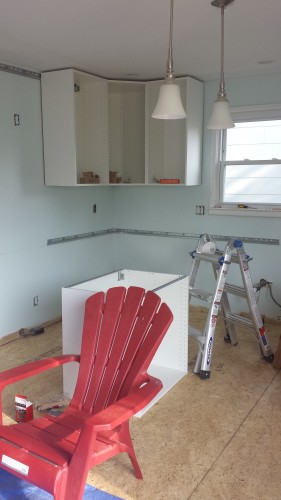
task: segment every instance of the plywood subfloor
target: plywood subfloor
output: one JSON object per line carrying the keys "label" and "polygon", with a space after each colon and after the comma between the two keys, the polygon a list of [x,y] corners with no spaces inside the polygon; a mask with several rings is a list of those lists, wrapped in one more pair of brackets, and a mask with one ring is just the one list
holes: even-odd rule
{"label": "plywood subfloor", "polygon": [[[203,381],[192,372],[197,350],[196,342],[191,338],[189,342],[189,373],[141,419],[133,419],[131,425],[134,444],[144,477],[142,481],[135,479],[129,459],[124,453],[90,471],[88,482],[99,488],[128,500],[276,500],[281,499],[280,479],[281,475],[281,372],[276,370],[260,357],[259,350],[252,333],[242,328],[238,330],[239,344],[234,347],[224,342],[222,325],[219,321],[212,358],[211,379]],[[61,323],[46,329],[43,335],[15,340],[5,339],[6,344],[0,347],[1,370],[35,359],[61,353]],[[4,390],[4,410],[7,422],[14,417],[14,393],[23,391],[34,401],[62,391],[62,369],[56,370]],[[272,349],[276,349],[280,333],[279,325],[268,324],[267,330]],[[200,327],[203,312],[200,308],[192,308],[192,325]]]}

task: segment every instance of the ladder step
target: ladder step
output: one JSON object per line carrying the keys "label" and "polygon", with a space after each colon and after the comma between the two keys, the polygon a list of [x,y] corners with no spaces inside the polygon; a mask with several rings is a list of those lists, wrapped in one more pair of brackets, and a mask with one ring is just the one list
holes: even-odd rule
{"label": "ladder step", "polygon": [[222,254],[222,253],[217,251],[213,254],[201,253],[194,252],[193,254],[193,258],[198,258],[201,260],[214,263],[217,263]]}
{"label": "ladder step", "polygon": [[213,299],[213,294],[210,293],[199,289],[196,289],[190,286],[189,288],[189,292],[192,297],[195,297],[205,301],[211,303]]}
{"label": "ladder step", "polygon": [[[201,260],[214,263],[217,263],[219,259],[220,258],[224,256],[224,252],[220,250],[217,250],[213,253],[215,254],[209,254],[205,253],[193,252],[193,258],[198,258]],[[230,259],[232,263],[234,263],[239,264],[239,260],[238,255],[232,254],[231,255]]]}
{"label": "ladder step", "polygon": [[245,297],[247,297],[247,295],[244,288],[234,285],[226,283],[224,287],[224,291],[231,294],[238,296]]}
{"label": "ladder step", "polygon": [[205,337],[202,333],[202,332],[193,327],[189,325],[188,328],[188,335],[192,336],[194,338],[203,345],[204,345],[205,341]]}
{"label": "ladder step", "polygon": [[244,326],[254,330],[256,330],[256,329],[252,321],[247,318],[244,317],[237,314],[232,313],[228,313],[225,317],[226,320],[232,323],[239,323]]}

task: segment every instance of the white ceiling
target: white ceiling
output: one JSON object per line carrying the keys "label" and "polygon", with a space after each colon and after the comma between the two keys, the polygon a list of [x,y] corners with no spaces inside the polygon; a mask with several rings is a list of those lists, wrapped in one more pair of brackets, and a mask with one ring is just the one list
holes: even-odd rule
{"label": "white ceiling", "polygon": [[[164,77],[165,73],[168,47],[170,0],[0,0],[0,62],[39,72],[61,68],[72,67],[93,73],[107,78],[144,80]],[[281,72],[281,0],[236,0],[235,4],[225,9],[225,76],[254,75]],[[211,0],[174,0],[174,31],[173,42],[175,75],[191,75],[203,80],[219,78],[220,68],[220,9],[211,6]]]}

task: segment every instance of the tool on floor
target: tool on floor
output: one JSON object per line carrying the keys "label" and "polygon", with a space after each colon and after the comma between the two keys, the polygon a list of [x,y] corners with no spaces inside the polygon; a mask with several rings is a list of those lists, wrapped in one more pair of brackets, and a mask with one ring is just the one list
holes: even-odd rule
{"label": "tool on floor", "polygon": [[[195,364],[194,372],[199,374],[202,379],[206,379],[210,377],[211,360],[218,314],[220,309],[224,321],[226,330],[225,341],[237,345],[237,340],[235,328],[235,322],[253,330],[259,345],[261,353],[266,361],[272,362],[274,357],[269,344],[263,322],[257,305],[254,288],[252,284],[249,267],[249,261],[253,259],[245,253],[242,239],[232,238],[227,244],[224,251],[218,250],[215,242],[209,234],[204,234],[200,236],[196,250],[190,253],[193,259],[193,263],[190,275],[189,294],[189,302],[193,297],[208,303],[208,312],[205,326],[202,332],[189,324],[189,335],[195,338],[199,344],[199,348]],[[207,292],[194,287],[199,267],[202,261],[211,263],[216,281],[216,287],[213,293]],[[231,312],[228,294],[235,295],[246,299],[248,304],[250,318]],[[227,282],[229,267],[232,263],[239,265],[243,284],[241,287]]]}
{"label": "tool on floor", "polygon": [[32,336],[41,334],[45,331],[43,327],[35,327],[33,328],[21,328],[19,331],[19,336],[22,337]]}
{"label": "tool on floor", "polygon": [[69,405],[70,401],[70,397],[68,393],[61,393],[63,394],[58,394],[53,396],[48,399],[43,401],[38,402],[37,401],[35,406],[37,410],[42,411],[53,409],[56,409]]}

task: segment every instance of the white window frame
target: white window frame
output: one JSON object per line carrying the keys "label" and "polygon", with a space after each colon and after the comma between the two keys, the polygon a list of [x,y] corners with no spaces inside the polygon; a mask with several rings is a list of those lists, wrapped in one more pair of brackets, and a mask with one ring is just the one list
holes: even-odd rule
{"label": "white window frame", "polygon": [[[222,153],[223,147],[222,143],[224,135],[221,131],[215,131],[211,141],[211,149],[210,192],[209,214],[216,215],[229,215],[269,217],[281,217],[281,203],[272,205],[266,204],[258,204],[256,209],[238,208],[238,205],[233,203],[226,203],[221,201],[222,186],[224,181],[224,167],[222,161]],[[271,104],[269,105],[246,106],[231,108],[231,112],[234,122],[241,121],[252,121],[281,119],[281,104]]]}

